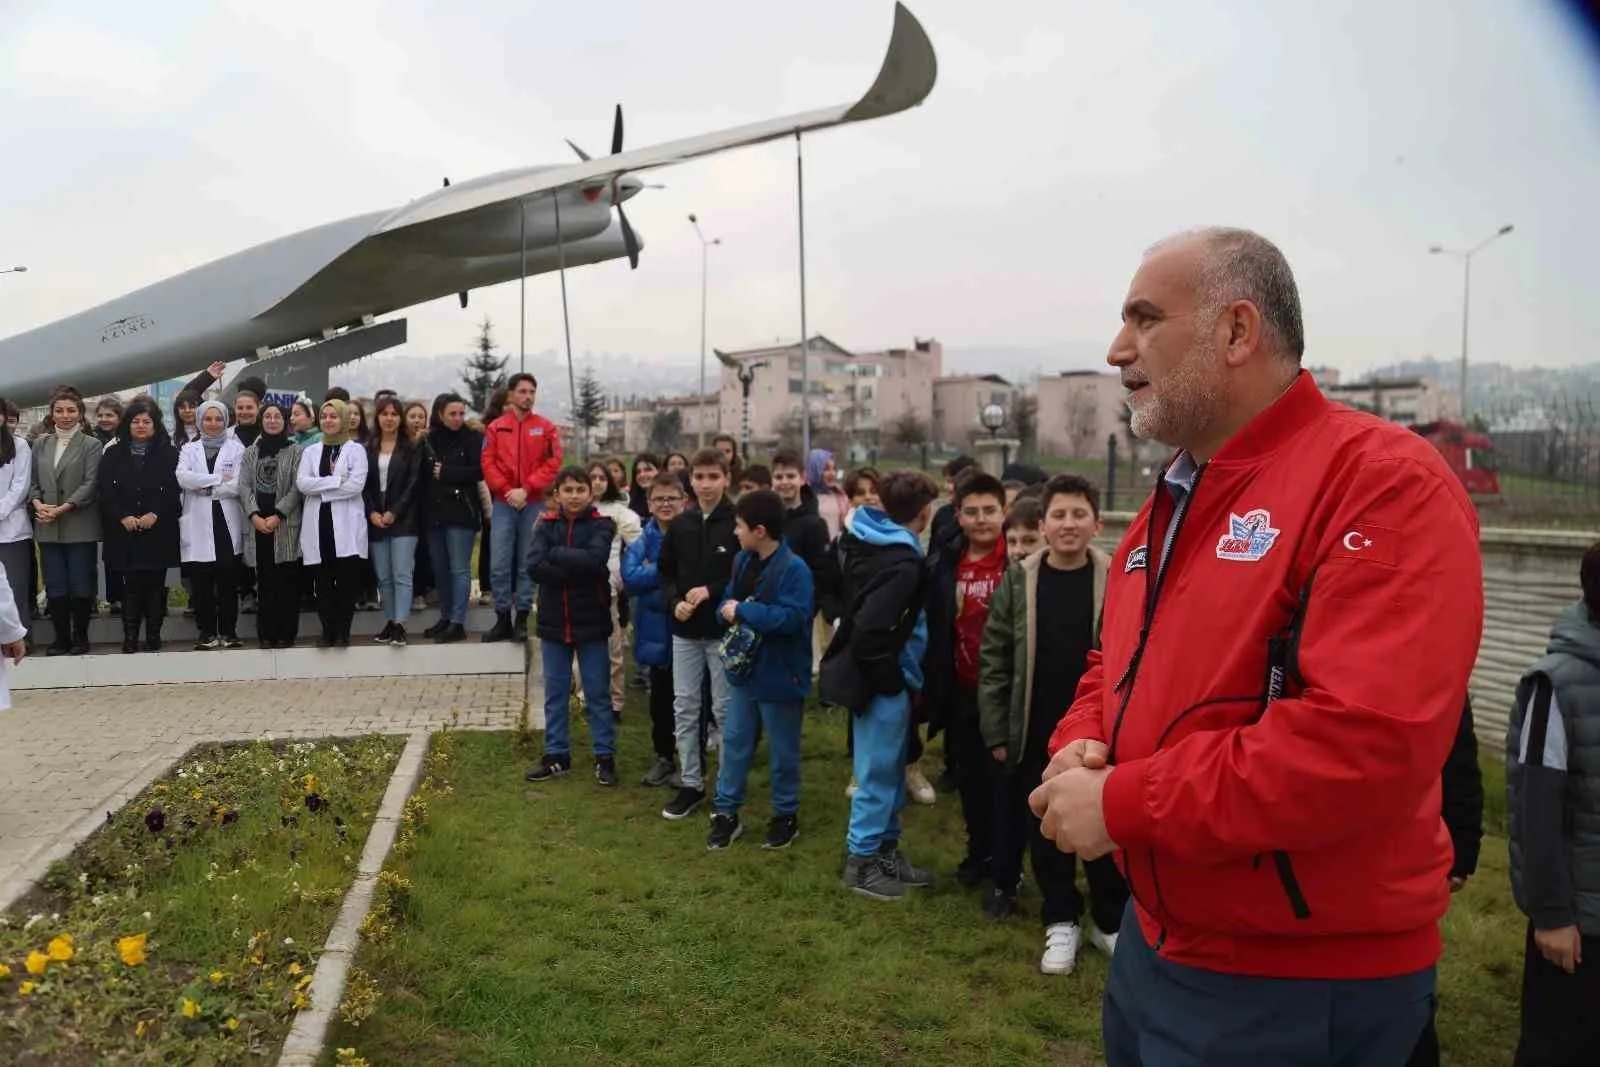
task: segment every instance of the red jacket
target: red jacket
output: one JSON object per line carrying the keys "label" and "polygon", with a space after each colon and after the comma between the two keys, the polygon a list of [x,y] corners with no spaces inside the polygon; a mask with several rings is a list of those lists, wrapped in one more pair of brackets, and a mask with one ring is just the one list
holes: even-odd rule
{"label": "red jacket", "polygon": [[484,480],[496,500],[505,500],[507,493],[519,487],[527,491],[529,506],[538,509],[561,467],[562,451],[557,428],[547,419],[533,412],[520,420],[510,408],[487,426],[481,463]]}
{"label": "red jacket", "polygon": [[1447,908],[1451,842],[1440,816],[1440,773],[1454,737],[1483,626],[1482,575],[1474,507],[1441,458],[1418,434],[1327,401],[1304,373],[1285,395],[1236,434],[1200,472],[1161,580],[1154,580],[1174,499],[1160,484],[1115,551],[1104,609],[1101,652],[1092,652],[1073,705],[1052,736],[1050,752],[1083,737],[1108,743],[1113,767],[1103,792],[1104,818],[1147,939],[1169,960],[1217,972],[1287,978],[1374,978],[1414,972],[1436,963],[1441,946],[1437,922]]}

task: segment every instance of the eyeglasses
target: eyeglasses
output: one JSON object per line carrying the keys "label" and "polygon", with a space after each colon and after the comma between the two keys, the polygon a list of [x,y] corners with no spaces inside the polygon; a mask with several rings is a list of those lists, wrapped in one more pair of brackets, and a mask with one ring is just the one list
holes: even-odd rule
{"label": "eyeglasses", "polygon": [[658,507],[664,505],[676,504],[683,502],[686,498],[680,495],[674,495],[672,496],[656,496],[651,498],[649,502],[651,507]]}

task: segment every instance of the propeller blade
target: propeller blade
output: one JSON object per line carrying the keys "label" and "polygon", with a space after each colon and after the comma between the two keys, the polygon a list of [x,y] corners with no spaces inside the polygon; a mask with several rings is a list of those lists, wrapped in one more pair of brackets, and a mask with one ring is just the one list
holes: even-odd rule
{"label": "propeller blade", "polygon": [[469,293],[466,291],[462,291],[457,294],[461,309],[465,309],[468,307],[469,299]]}
{"label": "propeller blade", "polygon": [[588,162],[592,158],[583,149],[578,146],[570,139],[566,139],[566,142],[573,151],[574,151],[581,161]]}
{"label": "propeller blade", "polygon": [[620,204],[617,204],[617,210],[623,233],[624,242],[631,269],[637,269],[639,262],[640,246],[637,237],[626,216]]}
{"label": "propeller blade", "polygon": [[623,147],[623,122],[622,107],[620,103],[615,106],[613,134],[611,149],[611,155],[619,154]]}
{"label": "propeller blade", "polygon": [[443,178],[443,187],[449,187],[451,184],[450,180],[447,176]]}

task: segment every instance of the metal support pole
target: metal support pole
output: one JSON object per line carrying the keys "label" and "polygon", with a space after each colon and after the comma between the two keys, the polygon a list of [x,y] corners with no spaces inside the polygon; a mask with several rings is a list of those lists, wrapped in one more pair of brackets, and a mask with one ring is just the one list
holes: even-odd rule
{"label": "metal support pole", "polygon": [[519,298],[520,310],[519,348],[519,372],[525,372],[526,332],[526,204],[525,200],[519,199],[519,230],[520,266]]}
{"label": "metal support pole", "polygon": [[1471,253],[1464,257],[1464,282],[1462,316],[1462,326],[1460,384],[1461,422],[1466,426],[1469,413],[1467,387],[1468,389],[1468,345],[1470,298],[1470,279]]}
{"label": "metal support pole", "polygon": [[799,130],[795,132],[799,245],[799,281],[801,332],[800,342],[802,358],[802,458],[809,458],[811,447],[810,397],[809,386],[809,352],[806,295],[804,196],[803,187],[803,159],[801,135]]}
{"label": "metal support pole", "polygon": [[699,423],[697,437],[697,447],[703,449],[706,445],[706,416],[705,407],[706,385],[708,275],[709,247],[702,235],[702,290],[700,336],[700,352]]}
{"label": "metal support pole", "polygon": [[1105,507],[1107,511],[1115,511],[1117,460],[1117,438],[1115,433],[1110,433],[1108,437],[1107,446],[1107,474],[1105,500]]}
{"label": "metal support pole", "polygon": [[[578,404],[572,353],[570,323],[565,275],[564,241],[559,206],[559,193],[551,195],[555,210],[555,221],[558,249],[558,267],[567,363],[568,368],[571,411],[575,422],[578,417]],[[578,429],[580,437],[580,456],[587,460],[588,440],[587,427],[579,425]]]}

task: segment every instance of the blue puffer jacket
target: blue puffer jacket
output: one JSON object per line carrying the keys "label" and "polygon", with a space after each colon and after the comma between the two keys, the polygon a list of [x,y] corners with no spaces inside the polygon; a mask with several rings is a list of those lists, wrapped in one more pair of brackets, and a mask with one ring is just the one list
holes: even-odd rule
{"label": "blue puffer jacket", "polygon": [[612,631],[609,561],[615,527],[612,521],[591,508],[570,519],[558,509],[545,511],[535,523],[529,557],[529,571],[538,588],[537,634],[543,640],[575,645],[608,639]]}
{"label": "blue puffer jacket", "polygon": [[665,534],[656,520],[652,518],[644,527],[642,535],[625,549],[621,564],[623,585],[631,603],[635,633],[635,661],[643,666],[665,669],[671,667],[671,636],[665,596],[661,589],[657,564]]}
{"label": "blue puffer jacket", "polygon": [[[812,620],[815,610],[813,578],[809,567],[782,543],[769,558],[751,596],[737,603],[736,619],[762,635],[753,671],[743,680],[729,675],[729,682],[757,701],[802,701],[810,694],[812,682]],[[741,577],[754,556],[750,551],[741,551],[734,561],[731,579],[718,604],[738,590]]]}

